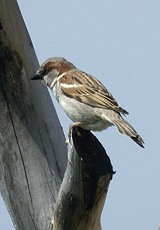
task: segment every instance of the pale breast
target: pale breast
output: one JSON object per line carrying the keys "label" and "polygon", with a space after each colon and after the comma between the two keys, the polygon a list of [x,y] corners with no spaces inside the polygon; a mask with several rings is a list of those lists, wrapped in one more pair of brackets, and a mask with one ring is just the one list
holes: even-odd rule
{"label": "pale breast", "polygon": [[63,109],[64,111],[73,122],[82,122],[86,123],[81,127],[88,130],[99,131],[105,129],[112,125],[109,120],[102,119],[101,112],[98,110],[102,110],[96,108],[83,103],[77,100],[67,96],[60,91],[60,87],[56,84],[52,90],[57,100]]}

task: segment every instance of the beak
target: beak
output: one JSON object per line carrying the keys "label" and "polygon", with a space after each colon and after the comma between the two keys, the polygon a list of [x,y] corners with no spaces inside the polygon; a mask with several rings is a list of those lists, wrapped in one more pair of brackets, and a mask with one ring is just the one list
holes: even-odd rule
{"label": "beak", "polygon": [[36,75],[31,78],[31,80],[42,80],[43,78],[43,76],[41,74],[37,73]]}

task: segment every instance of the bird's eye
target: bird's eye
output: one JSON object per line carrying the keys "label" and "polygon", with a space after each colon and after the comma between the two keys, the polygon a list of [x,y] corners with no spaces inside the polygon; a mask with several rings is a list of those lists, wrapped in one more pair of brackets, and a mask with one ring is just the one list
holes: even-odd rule
{"label": "bird's eye", "polygon": [[44,69],[43,72],[43,74],[44,76],[48,74],[49,72],[49,70],[48,69]]}

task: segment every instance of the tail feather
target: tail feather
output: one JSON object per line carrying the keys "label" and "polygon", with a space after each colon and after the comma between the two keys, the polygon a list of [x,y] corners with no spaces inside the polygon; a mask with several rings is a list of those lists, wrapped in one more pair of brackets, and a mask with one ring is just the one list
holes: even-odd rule
{"label": "tail feather", "polygon": [[130,124],[125,120],[121,117],[119,118],[121,119],[115,119],[113,122],[116,126],[118,129],[120,133],[125,134],[128,136],[140,146],[144,148],[144,142],[142,138]]}

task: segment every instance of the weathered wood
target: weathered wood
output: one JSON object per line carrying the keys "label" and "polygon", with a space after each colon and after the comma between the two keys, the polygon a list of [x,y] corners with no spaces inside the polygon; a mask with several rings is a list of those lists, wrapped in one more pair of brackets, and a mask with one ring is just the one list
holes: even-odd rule
{"label": "weathered wood", "polygon": [[30,77],[35,74],[38,64],[32,44],[26,29],[17,4],[15,0],[0,0],[0,190],[3,198],[6,204],[13,221],[16,229],[22,230],[44,230],[49,229],[58,192],[66,166],[67,159],[66,155],[67,151],[64,136],[47,89],[41,83],[30,81]]}
{"label": "weathered wood", "polygon": [[93,134],[89,132],[77,127],[78,128],[73,128],[72,133],[69,139],[68,148],[68,161],[67,168],[65,174],[59,193],[56,205],[55,210],[52,228],[54,230],[101,230],[100,220],[101,212],[104,204],[110,181],[112,178],[113,173],[113,169],[110,160],[102,146]]}
{"label": "weathered wood", "polygon": [[111,163],[102,146],[96,138],[91,133],[80,128],[73,129],[68,144],[68,164],[64,179],[62,183],[67,161],[67,151],[64,136],[47,89],[39,82],[30,81],[30,77],[35,74],[38,64],[33,47],[20,13],[19,9],[15,0],[0,0],[0,190],[12,219],[17,230],[47,230],[52,228],[54,230],[101,230],[100,217],[110,182],[113,172]]}

